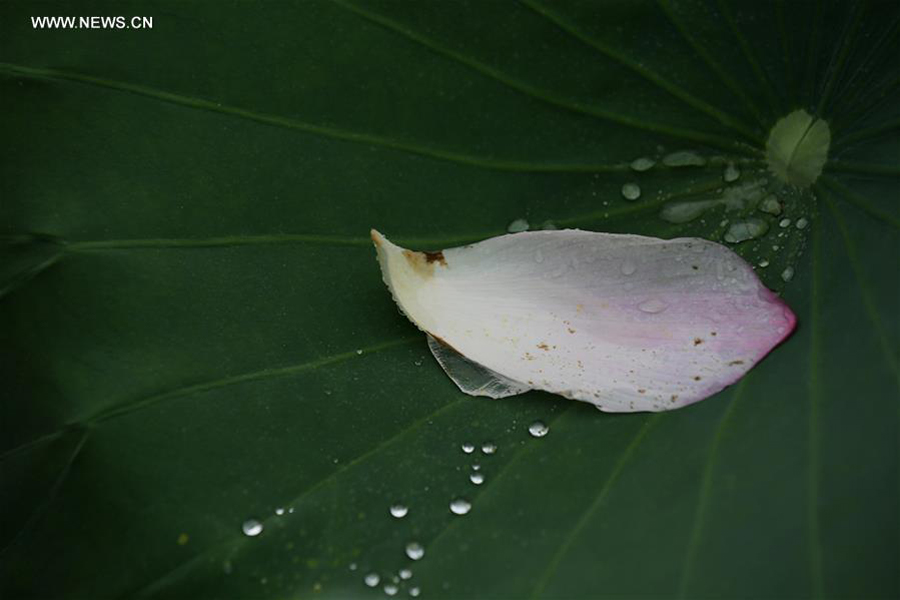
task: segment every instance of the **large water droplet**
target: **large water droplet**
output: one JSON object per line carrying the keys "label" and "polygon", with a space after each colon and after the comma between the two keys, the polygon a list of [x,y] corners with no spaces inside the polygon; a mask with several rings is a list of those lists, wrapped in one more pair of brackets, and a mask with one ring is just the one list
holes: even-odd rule
{"label": "large water droplet", "polygon": [[275,514],[279,516],[284,515],[285,511],[286,510],[282,507],[277,507],[275,510]]}
{"label": "large water droplet", "polygon": [[642,172],[646,171],[650,169],[655,165],[655,161],[653,159],[646,157],[640,157],[630,162],[630,168],[637,172]]}
{"label": "large water droplet", "polygon": [[621,193],[623,197],[627,200],[632,201],[637,200],[641,195],[641,189],[637,183],[630,182],[623,185],[621,189]]}
{"label": "large water droplet", "polygon": [[484,481],[484,477],[483,473],[477,471],[470,474],[469,478],[472,483],[476,485],[481,485]]}
{"label": "large water droplet", "polygon": [[622,262],[620,269],[622,274],[628,276],[632,275],[636,271],[636,267],[635,263],[629,260],[626,260]]}
{"label": "large water droplet", "polygon": [[796,228],[801,230],[806,228],[808,224],[808,219],[802,217],[798,219],[797,220],[795,224]]}
{"label": "large water droplet", "polygon": [[698,201],[688,201],[672,203],[664,207],[660,213],[661,218],[671,223],[679,224],[688,222],[699,217],[709,208],[717,204],[718,200],[700,200]]}
{"label": "large water droplet", "polygon": [[417,586],[409,589],[409,595],[412,597],[417,597],[419,596],[421,592],[420,588]]}
{"label": "large water droplet", "polygon": [[470,511],[471,507],[471,503],[463,498],[455,498],[450,504],[450,511],[457,515],[465,515]]}
{"label": "large water droplet", "polygon": [[811,116],[803,108],[792,112],[777,122],[770,132],[766,145],[766,158],[770,171],[785,183],[806,188],[817,180],[826,162],[831,139],[830,128],[826,122]]}
{"label": "large water droplet", "polygon": [[412,578],[413,574],[412,570],[408,568],[405,568],[400,570],[398,574],[400,578],[400,579],[405,580]]}
{"label": "large water droplet", "polygon": [[728,183],[734,182],[739,179],[740,175],[740,171],[734,164],[729,162],[726,166],[723,173],[723,180]]}
{"label": "large water droplet", "polygon": [[763,199],[758,208],[763,212],[774,215],[779,215],[782,210],[781,204],[774,195],[770,195]]}
{"label": "large water droplet", "polygon": [[779,227],[784,228],[786,228],[790,226],[791,222],[791,220],[787,218],[785,218],[780,221],[779,222]]}
{"label": "large water droplet", "polygon": [[516,219],[510,223],[507,228],[508,233],[515,233],[527,231],[529,228],[529,224],[527,220],[520,218],[521,219]]}
{"label": "large water droplet", "polygon": [[475,447],[473,444],[469,443],[465,443],[461,445],[461,447],[462,451],[467,454],[471,454],[474,451]]}
{"label": "large water droplet", "polygon": [[662,161],[664,165],[671,167],[702,166],[706,164],[706,160],[701,156],[695,152],[691,151],[679,151],[668,154],[664,157]]}
{"label": "large water droplet", "polygon": [[731,243],[739,243],[748,240],[757,238],[765,234],[768,230],[768,225],[766,221],[759,219],[752,218],[743,221],[739,221],[731,224],[724,237],[725,241]]}
{"label": "large water droplet", "polygon": [[535,421],[529,426],[528,430],[531,436],[538,438],[543,437],[549,432],[549,428],[544,422],[540,421]]}
{"label": "large water droplet", "polygon": [[263,530],[263,523],[256,519],[247,519],[242,525],[242,530],[245,535],[250,537],[254,537],[259,535]]}
{"label": "large water droplet", "polygon": [[496,445],[490,442],[485,442],[481,448],[482,452],[489,455],[495,453],[497,449]]}
{"label": "large water droplet", "polygon": [[393,517],[398,518],[402,518],[406,516],[408,512],[408,507],[404,505],[399,503],[394,503],[390,508],[390,513]]}
{"label": "large water droplet", "polygon": [[391,596],[396,595],[399,589],[397,585],[392,583],[388,583],[384,585],[383,589],[386,595]]}
{"label": "large water droplet", "polygon": [[368,574],[364,578],[364,582],[367,586],[372,587],[376,587],[380,582],[380,576],[376,573],[373,572]]}
{"label": "large water droplet", "polygon": [[413,541],[408,543],[405,548],[405,552],[408,557],[412,560],[417,560],[421,559],[424,555],[424,549],[422,545],[417,542]]}
{"label": "large water droplet", "polygon": [[781,275],[781,277],[785,282],[789,282],[794,276],[794,271],[793,267],[788,266],[784,270]]}
{"label": "large water droplet", "polygon": [[653,314],[663,312],[669,305],[660,299],[653,298],[645,301],[639,304],[638,307],[642,312]]}

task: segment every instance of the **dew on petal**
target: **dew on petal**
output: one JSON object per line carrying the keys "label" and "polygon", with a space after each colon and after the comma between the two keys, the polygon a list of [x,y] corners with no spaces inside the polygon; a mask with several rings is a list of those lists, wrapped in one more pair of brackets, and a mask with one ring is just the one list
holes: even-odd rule
{"label": "dew on petal", "polygon": [[638,306],[639,310],[645,313],[652,314],[660,313],[667,309],[669,304],[659,299],[653,298],[642,302]]}

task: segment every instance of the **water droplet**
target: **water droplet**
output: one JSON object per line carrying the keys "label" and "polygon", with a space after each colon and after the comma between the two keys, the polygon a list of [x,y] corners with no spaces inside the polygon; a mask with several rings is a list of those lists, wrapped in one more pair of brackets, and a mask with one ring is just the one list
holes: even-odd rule
{"label": "water droplet", "polygon": [[358,570],[357,569],[357,563],[353,562],[349,564],[349,570],[354,571]]}
{"label": "water droplet", "polygon": [[509,224],[507,228],[507,233],[515,233],[527,231],[530,227],[528,222],[524,219],[520,218],[521,219],[516,219]]}
{"label": "water droplet", "polygon": [[283,515],[285,513],[285,509],[282,507],[277,507],[275,510],[275,514],[279,516]]}
{"label": "water droplet", "polygon": [[789,266],[785,268],[781,275],[781,277],[785,282],[789,282],[794,276],[794,268]]}
{"label": "water droplet", "polygon": [[534,259],[535,257],[535,262],[539,263],[543,263],[544,258],[543,254],[540,248],[538,248],[535,252]]}
{"label": "water droplet", "polygon": [[764,220],[752,218],[744,221],[739,221],[731,224],[724,237],[725,241],[731,243],[739,243],[748,240],[757,238],[765,234],[768,230],[768,225]]}
{"label": "water droplet", "polygon": [[457,515],[465,515],[470,511],[471,507],[471,503],[466,500],[462,498],[458,498],[453,500],[450,504],[450,511]]}
{"label": "water droplet", "polygon": [[356,352],[357,355],[361,355],[363,354],[363,350],[361,349],[357,349]]}
{"label": "water droplet", "polygon": [[386,595],[391,596],[396,595],[399,589],[398,586],[392,583],[389,583],[384,585],[383,589]]}
{"label": "water droplet", "polygon": [[758,266],[764,268],[768,266],[770,264],[768,260],[767,259],[763,259],[758,262]]}
{"label": "water droplet", "polygon": [[541,230],[557,230],[558,228],[556,224],[552,221],[551,220],[547,220],[542,223],[540,227]]}
{"label": "water droplet", "polygon": [[783,228],[787,228],[791,224],[791,220],[787,218],[783,218],[779,223],[779,227]]}
{"label": "water droplet", "polygon": [[807,227],[808,223],[808,219],[802,217],[797,220],[795,224],[796,228],[801,230]]}
{"label": "water droplet", "polygon": [[470,474],[469,478],[472,483],[476,485],[481,485],[484,481],[484,477],[483,473],[477,471]]}
{"label": "water droplet", "polygon": [[400,579],[405,580],[412,578],[413,574],[411,569],[407,568],[405,568],[400,570],[398,574],[399,574]]}
{"label": "water droplet", "polygon": [[402,518],[406,516],[408,512],[408,507],[404,505],[399,503],[394,503],[390,508],[390,513],[393,517],[398,518]]}
{"label": "water droplet", "polygon": [[707,209],[716,205],[720,201],[716,200],[701,200],[699,201],[689,201],[672,203],[666,206],[661,210],[660,215],[662,219],[671,223],[679,224],[691,221],[703,214]]}
{"label": "water droplet", "polygon": [[497,447],[494,443],[486,442],[482,445],[481,449],[483,453],[488,455],[496,453]]}
{"label": "water droplet", "polygon": [[774,195],[770,195],[763,199],[758,208],[763,212],[774,215],[779,215],[782,210],[781,204]]}
{"label": "water droplet", "polygon": [[409,595],[412,597],[418,597],[420,594],[420,588],[418,587],[413,587],[409,589]]}
{"label": "water droplet", "polygon": [[698,154],[692,151],[680,151],[667,154],[662,161],[664,165],[671,167],[702,166],[706,165],[706,160]]}
{"label": "water droplet", "polygon": [[625,260],[621,265],[620,269],[623,275],[629,276],[633,274],[636,270],[636,266],[631,260]]}
{"label": "water droplet", "polygon": [[478,463],[472,465],[472,470],[477,471],[478,471],[482,468],[481,467]]}
{"label": "water droplet", "polygon": [[263,523],[256,519],[247,519],[242,525],[242,530],[245,535],[250,537],[254,537],[259,535],[263,530]]}
{"label": "water droplet", "polygon": [[724,171],[723,176],[724,181],[729,183],[738,180],[740,176],[740,172],[738,168],[732,163],[728,163]]}
{"label": "water droplet", "polygon": [[414,365],[418,367],[422,365],[423,364],[423,360],[421,359],[416,359],[418,360],[414,360]]}
{"label": "water droplet", "polygon": [[633,201],[638,199],[641,194],[641,190],[637,183],[630,182],[623,185],[621,189],[621,193],[623,197],[627,200]]}
{"label": "water droplet", "polygon": [[544,422],[540,421],[535,421],[529,426],[528,430],[530,435],[536,438],[544,437],[549,432],[549,428]]}
{"label": "water droplet", "polygon": [[462,451],[467,454],[471,454],[475,449],[474,445],[470,443],[464,443],[461,447]]}
{"label": "water droplet", "polygon": [[643,312],[653,314],[663,312],[668,306],[668,304],[658,299],[655,298],[644,301],[637,306]]}
{"label": "water droplet", "polygon": [[376,573],[373,572],[368,574],[364,577],[364,581],[367,586],[372,587],[376,587],[380,582],[380,576]]}
{"label": "water droplet", "polygon": [[630,162],[630,168],[637,172],[642,172],[646,171],[650,169],[655,165],[655,161],[653,159],[646,157],[640,157]]}
{"label": "water droplet", "polygon": [[405,551],[406,555],[412,560],[417,560],[421,559],[424,555],[424,549],[422,545],[417,542],[409,542],[406,546]]}

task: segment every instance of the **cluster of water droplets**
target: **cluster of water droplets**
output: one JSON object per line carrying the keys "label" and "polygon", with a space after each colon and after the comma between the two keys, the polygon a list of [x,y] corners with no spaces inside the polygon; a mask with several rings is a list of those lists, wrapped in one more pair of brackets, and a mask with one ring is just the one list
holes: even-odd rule
{"label": "cluster of water droplets", "polygon": [[[719,156],[705,157],[696,151],[684,150],[663,154],[662,148],[657,148],[657,155],[637,157],[628,164],[634,176],[640,177],[649,172],[664,169],[689,172],[699,168],[720,168],[719,185],[664,204],[659,214],[660,218],[670,223],[686,226],[695,235],[720,241],[739,248],[741,253],[758,271],[776,263],[780,265],[780,279],[786,283],[793,278],[795,264],[806,246],[806,229],[809,224],[808,212],[813,204],[812,192],[788,185],[777,178],[761,162],[745,159],[737,160]],[[633,202],[642,197],[640,181],[634,180],[622,183],[621,194],[626,201]],[[664,303],[650,298],[638,306],[644,312],[659,312],[665,309]],[[622,274],[628,276],[634,272],[634,265],[623,263]],[[708,220],[717,209],[723,214],[714,220]],[[664,191],[659,189],[656,198],[665,199]]]}

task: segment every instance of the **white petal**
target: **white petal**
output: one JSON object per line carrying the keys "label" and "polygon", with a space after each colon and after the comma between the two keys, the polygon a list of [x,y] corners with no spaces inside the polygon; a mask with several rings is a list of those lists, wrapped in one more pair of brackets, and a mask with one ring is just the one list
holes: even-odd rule
{"label": "white petal", "polygon": [[416,252],[397,247],[373,229],[372,233],[384,279],[399,307],[414,324],[434,338],[430,345],[438,361],[466,394],[500,397],[537,389],[592,403],[609,412],[656,411],[676,408],[707,397],[736,381],[794,329],[795,317],[788,307],[761,284],[750,266],[726,247],[700,239],[663,239],[572,230],[527,232],[491,238],[476,244],[435,253]]}

